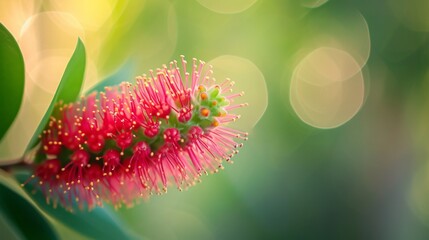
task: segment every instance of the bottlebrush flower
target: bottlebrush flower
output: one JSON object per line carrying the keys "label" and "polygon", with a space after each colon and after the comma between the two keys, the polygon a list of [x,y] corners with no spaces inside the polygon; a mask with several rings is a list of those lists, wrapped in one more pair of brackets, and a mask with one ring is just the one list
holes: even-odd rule
{"label": "bottlebrush flower", "polygon": [[181,71],[176,61],[149,74],[137,77],[135,84],[123,83],[118,86],[105,88],[105,92],[95,92],[75,103],[69,104],[58,103],[48,125],[41,135],[41,144],[38,155],[35,173],[26,183],[38,184],[49,202],[60,205],[72,211],[75,207],[91,209],[97,205],[102,205],[102,201],[108,202],[117,207],[124,205],[129,206],[141,197],[146,198],[149,194],[166,192],[169,185],[174,184],[180,189],[193,185],[199,180],[201,175],[210,172],[217,172],[224,160],[228,162],[237,153],[242,141],[247,139],[248,134],[225,126],[240,117],[229,112],[246,104],[234,104],[235,99],[244,93],[232,94],[231,88],[234,83],[228,79],[217,85],[212,75],[211,66],[206,66],[204,62],[193,59],[192,69],[190,73],[186,71],[187,63],[182,56],[181,64],[184,70]]}

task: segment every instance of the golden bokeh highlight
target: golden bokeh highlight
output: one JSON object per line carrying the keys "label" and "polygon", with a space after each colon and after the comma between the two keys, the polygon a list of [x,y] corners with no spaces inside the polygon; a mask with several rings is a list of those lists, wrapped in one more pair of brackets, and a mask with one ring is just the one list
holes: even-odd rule
{"label": "golden bokeh highlight", "polygon": [[242,12],[246,10],[252,6],[257,0],[236,0],[232,1],[228,0],[197,0],[200,4],[208,9],[217,13],[226,14],[233,14]]}
{"label": "golden bokeh highlight", "polygon": [[54,93],[60,81],[66,66],[72,55],[79,37],[84,38],[84,30],[78,21],[70,14],[58,12],[42,12],[28,19],[22,28],[18,42],[21,48],[23,54],[27,72],[31,80],[47,92]]}
{"label": "golden bokeh highlight", "polygon": [[30,59],[38,56],[41,51],[49,49],[70,49],[74,50],[78,37],[85,38],[85,33],[84,29],[78,20],[72,15],[67,13],[54,11],[49,11],[36,14],[27,19],[24,25],[22,26],[18,40],[23,55]]}
{"label": "golden bokeh highlight", "polygon": [[35,0],[31,1],[23,0],[2,0],[0,3],[0,21],[12,34],[16,39],[18,38],[21,30],[22,26],[26,20],[37,12],[41,6],[42,0]]}
{"label": "golden bokeh highlight", "polygon": [[71,14],[73,16],[77,19],[86,31],[95,31],[102,27],[105,22],[111,18],[113,11],[115,7],[119,0],[93,0],[89,1],[83,0],[50,0],[48,1],[50,9],[54,11],[58,11]]}
{"label": "golden bokeh highlight", "polygon": [[344,51],[333,48],[323,47],[313,51],[303,58],[294,70],[290,85],[290,102],[294,110],[301,120],[310,125],[317,128],[335,128],[347,122],[356,114],[363,104],[364,96],[364,81],[360,66],[350,54]]}
{"label": "golden bokeh highlight", "polygon": [[227,78],[231,79],[234,83],[233,89],[235,93],[245,92],[243,96],[236,99],[237,104],[242,103],[247,103],[250,105],[242,108],[234,109],[234,113],[239,115],[243,118],[235,122],[231,123],[231,125],[247,131],[253,128],[264,114],[268,104],[268,97],[267,88],[264,76],[258,67],[253,63],[250,60],[236,56],[230,55],[222,55],[208,62],[208,65],[213,65],[213,75],[218,82],[221,83]]}

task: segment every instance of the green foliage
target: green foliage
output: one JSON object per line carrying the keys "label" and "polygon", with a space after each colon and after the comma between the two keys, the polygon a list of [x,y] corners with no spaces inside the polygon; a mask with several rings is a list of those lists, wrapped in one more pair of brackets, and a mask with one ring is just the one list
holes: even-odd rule
{"label": "green foliage", "polygon": [[4,185],[0,184],[0,234],[2,239],[59,239],[56,233],[52,228],[52,227],[42,215],[38,211],[34,206],[18,194]]}
{"label": "green foliage", "polygon": [[66,68],[56,92],[48,109],[37,128],[26,149],[29,150],[35,146],[39,141],[39,136],[47,124],[56,104],[61,101],[64,103],[68,103],[76,101],[81,89],[85,71],[86,59],[85,47],[80,39],[78,39],[77,45],[75,50]]}
{"label": "green foliage", "polygon": [[[26,185],[24,189],[32,198],[41,209],[59,222],[80,233],[94,239],[129,239],[134,237],[126,230],[125,226],[114,214],[111,210],[105,207],[103,208],[96,208],[89,212],[87,211],[82,211],[70,212],[61,207],[55,208],[51,205],[47,205],[45,197],[40,189],[33,191],[33,187],[30,185]],[[27,173],[21,172],[17,172],[15,175],[19,182],[23,182],[31,176]]]}
{"label": "green foliage", "polygon": [[23,98],[25,74],[24,67],[24,62],[22,54],[16,41],[10,32],[0,22],[0,97],[0,140],[2,139],[17,115]]}

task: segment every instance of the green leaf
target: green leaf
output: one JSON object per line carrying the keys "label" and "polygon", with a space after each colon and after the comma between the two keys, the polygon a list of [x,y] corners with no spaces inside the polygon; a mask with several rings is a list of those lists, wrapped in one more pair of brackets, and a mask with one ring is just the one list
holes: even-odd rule
{"label": "green leaf", "polygon": [[0,227],[1,237],[4,239],[59,239],[56,233],[48,222],[39,212],[34,206],[21,196],[12,190],[0,183]]}
{"label": "green leaf", "polygon": [[[96,239],[132,239],[136,238],[132,233],[127,231],[124,223],[120,221],[116,215],[108,208],[96,208],[89,212],[77,210],[74,212],[67,211],[60,206],[56,208],[46,203],[46,199],[41,190],[37,189],[33,191],[34,187],[28,184],[23,188],[43,211],[63,224],[85,236]],[[19,182],[25,182],[30,177],[30,173],[20,172],[16,172],[15,176]]]}
{"label": "green leaf", "polygon": [[21,105],[24,90],[25,74],[23,57],[19,47],[16,41],[9,31],[0,22],[0,117],[0,140],[2,139],[17,115]]}
{"label": "green leaf", "polygon": [[48,109],[38,126],[26,150],[29,150],[39,143],[39,136],[47,124],[57,102],[62,101],[65,103],[68,103],[76,101],[81,89],[84,78],[86,59],[85,49],[82,41],[78,39],[77,45],[75,50],[66,68],[56,92]]}
{"label": "green leaf", "polygon": [[105,87],[118,85],[122,82],[126,81],[130,82],[133,76],[134,65],[133,65],[131,61],[128,61],[128,62],[121,66],[118,71],[113,74],[109,76],[105,79],[94,85],[93,87],[86,91],[85,95],[87,95],[95,91],[99,91],[97,92],[104,91]]}

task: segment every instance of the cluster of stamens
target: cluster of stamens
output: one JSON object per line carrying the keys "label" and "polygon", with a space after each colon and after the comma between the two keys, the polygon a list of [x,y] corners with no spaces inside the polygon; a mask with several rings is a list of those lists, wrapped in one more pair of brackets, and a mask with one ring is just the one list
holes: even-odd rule
{"label": "cluster of stamens", "polygon": [[38,154],[37,170],[27,182],[37,182],[49,202],[52,201],[54,205],[60,204],[70,211],[76,207],[91,209],[105,201],[117,206],[125,205],[130,206],[140,197],[146,197],[150,194],[166,192],[169,185],[173,182],[180,190],[199,182],[201,175],[223,169],[222,161],[230,162],[241,146],[240,140],[247,140],[247,133],[226,127],[227,122],[238,120],[239,116],[229,112],[247,104],[233,104],[235,99],[244,93],[232,93],[231,88],[234,83],[228,79],[217,85],[212,75],[211,66],[206,66],[204,62],[193,59],[192,69],[190,73],[186,71],[187,63],[182,56],[183,73],[175,62],[137,78],[135,84],[123,83],[119,86],[105,88],[105,92],[93,93],[77,102],[69,104],[58,103],[48,125],[41,135],[41,147]]}

